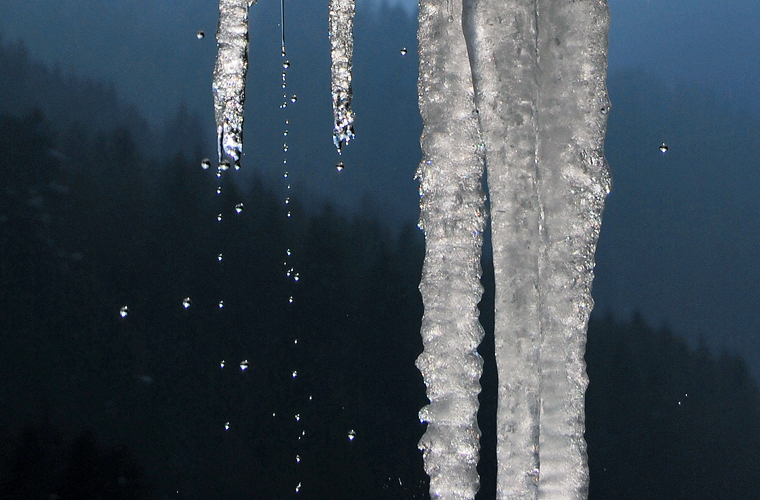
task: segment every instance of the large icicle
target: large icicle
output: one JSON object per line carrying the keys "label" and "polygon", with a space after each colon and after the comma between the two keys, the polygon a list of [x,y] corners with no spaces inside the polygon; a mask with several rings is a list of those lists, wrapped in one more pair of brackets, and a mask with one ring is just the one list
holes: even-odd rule
{"label": "large icicle", "polygon": [[540,102],[538,135],[539,191],[543,212],[543,248],[539,263],[540,277],[542,343],[541,348],[541,395],[540,450],[541,472],[539,498],[549,500],[580,500],[588,497],[588,473],[584,427],[584,394],[588,383],[584,359],[588,318],[593,306],[591,294],[595,249],[599,234],[604,200],[610,188],[610,176],[603,152],[603,147],[609,103],[606,87],[609,12],[606,0],[559,2],[555,0],[538,0],[538,41]]}
{"label": "large icicle", "polygon": [[248,9],[257,0],[219,0],[219,22],[216,36],[218,48],[212,83],[218,140],[218,156],[221,164],[224,155],[229,156],[236,167],[239,166],[242,153],[245,91],[248,63]]}
{"label": "large icicle", "polygon": [[476,0],[466,2],[464,27],[468,42],[480,127],[486,150],[495,278],[495,349],[498,373],[497,448],[498,467],[497,498],[515,500],[536,499],[538,492],[539,454],[538,445],[540,400],[539,395],[539,353],[540,343],[538,263],[540,243],[539,228],[538,169],[536,151],[536,138],[538,106],[536,31],[536,0]]}
{"label": "large icicle", "polygon": [[496,296],[496,353],[499,381],[497,499],[586,499],[588,482],[584,428],[584,394],[587,383],[584,360],[586,328],[592,305],[590,290],[593,274],[593,257],[600,226],[603,203],[610,181],[603,155],[603,141],[609,104],[605,87],[608,14],[606,0],[563,2],[550,0],[467,0],[464,26],[470,52],[476,101],[485,148],[492,218]]}
{"label": "large icicle", "polygon": [[476,350],[483,336],[477,305],[482,294],[480,260],[485,222],[484,197],[481,186],[483,167],[470,72],[461,24],[461,0],[421,0],[419,8],[419,104],[424,126],[421,141],[423,158],[418,171],[421,193],[421,227],[425,230],[426,250],[420,289],[424,306],[421,332],[425,349],[416,362],[426,383],[430,403],[420,411],[420,420],[428,422],[427,430],[419,444],[430,479],[430,494],[433,499],[461,500],[474,498],[480,484],[476,468],[479,455],[479,432],[477,416],[482,360]]}
{"label": "large icicle", "polygon": [[354,114],[351,108],[352,92],[353,30],[353,22],[355,11],[355,0],[330,0],[329,7],[329,34],[331,45],[331,86],[334,116],[334,125],[333,140],[338,152],[354,137]]}

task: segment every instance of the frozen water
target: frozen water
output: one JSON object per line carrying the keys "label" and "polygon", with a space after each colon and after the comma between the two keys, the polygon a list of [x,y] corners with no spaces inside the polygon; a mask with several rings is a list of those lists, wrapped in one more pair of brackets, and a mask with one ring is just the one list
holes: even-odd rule
{"label": "frozen water", "polygon": [[[558,2],[550,0],[484,0],[466,3],[464,30],[467,38],[488,172],[496,289],[495,308],[495,340],[499,382],[497,499],[582,499],[587,495],[588,481],[584,432],[583,398],[587,382],[584,360],[586,326],[592,306],[590,289],[604,198],[609,189],[609,174],[602,150],[609,104],[605,85],[607,37],[609,17],[606,1]],[[510,22],[494,23],[493,19],[506,19]]]}
{"label": "frozen water", "polygon": [[[478,399],[483,362],[476,349],[483,337],[477,305],[482,295],[480,260],[485,219],[484,195],[482,188],[483,160],[476,145],[480,143],[470,70],[461,22],[462,0],[451,0],[451,9],[445,8],[445,3],[434,0],[421,0],[419,15],[419,106],[424,125],[421,141],[423,159],[416,174],[420,182],[420,225],[425,231],[426,250],[420,287],[424,308],[421,331],[424,349],[416,363],[424,378],[430,403],[420,411],[420,419],[429,423],[419,445],[423,453],[425,470],[430,476],[430,498],[460,500],[474,498],[480,484],[476,468],[479,456]],[[448,22],[449,15],[456,15],[459,22]]]}
{"label": "frozen water", "polygon": [[340,153],[344,146],[354,138],[354,114],[351,108],[352,90],[353,28],[353,22],[355,10],[355,0],[330,0],[329,7],[329,34],[331,45],[331,86],[334,116],[333,142]]}
{"label": "frozen water", "polygon": [[220,164],[224,155],[228,155],[237,166],[241,159],[243,144],[243,129],[245,90],[248,65],[248,9],[257,0],[219,0],[219,20],[216,38],[218,46],[216,61],[213,74],[213,87],[215,115],[218,139],[218,153]]}

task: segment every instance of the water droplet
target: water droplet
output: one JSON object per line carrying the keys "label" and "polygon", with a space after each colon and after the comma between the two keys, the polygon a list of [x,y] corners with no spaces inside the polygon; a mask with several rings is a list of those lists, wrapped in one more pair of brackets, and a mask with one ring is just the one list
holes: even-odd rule
{"label": "water droplet", "polygon": [[300,414],[295,414],[294,417],[296,421],[300,421]]}
{"label": "water droplet", "polygon": [[289,60],[285,60],[282,65],[284,69],[286,69],[290,67],[290,63]]}
{"label": "water droplet", "polygon": [[669,149],[666,143],[663,142],[659,148],[660,152],[664,154],[667,153]]}
{"label": "water droplet", "polygon": [[291,101],[292,103],[296,103],[297,101],[297,97],[298,96],[294,95],[291,97]]}
{"label": "water droplet", "polygon": [[288,151],[288,147],[287,144],[283,144],[283,151],[286,152]]}
{"label": "water droplet", "polygon": [[230,162],[227,160],[225,159],[221,161],[218,167],[219,170],[225,171],[229,169],[230,167]]}
{"label": "water droplet", "polygon": [[220,365],[221,368],[223,369],[225,366],[225,361],[223,360],[221,360]]}
{"label": "water droplet", "polygon": [[286,73],[284,72],[282,72],[282,80],[284,81],[286,78]]}
{"label": "water droplet", "polygon": [[191,305],[191,300],[189,297],[185,297],[182,302],[183,307],[186,309],[188,309]]}
{"label": "water droplet", "polygon": [[299,275],[297,272],[294,277],[294,281],[298,282],[300,278],[299,279]]}
{"label": "water droplet", "polygon": [[287,213],[287,217],[289,218],[291,217],[291,213],[289,210]]}
{"label": "water droplet", "polygon": [[217,195],[221,194],[221,187],[218,187],[216,191]]}
{"label": "water droplet", "polygon": [[408,48],[404,47],[400,50],[400,54],[403,56],[407,55],[407,49]]}
{"label": "water droplet", "polygon": [[201,40],[202,39],[205,37],[205,32],[201,30],[199,30],[196,34],[197,39]]}
{"label": "water droplet", "polygon": [[221,252],[220,254],[218,254],[217,258],[220,263],[223,259],[223,255]]}
{"label": "water droplet", "polygon": [[301,460],[300,455],[296,455],[296,462],[299,463],[300,463]]}
{"label": "water droplet", "polygon": [[222,309],[224,306],[224,301],[222,300],[220,300],[218,304],[219,309]]}
{"label": "water droplet", "polygon": [[244,360],[240,362],[240,365],[241,371],[245,371],[249,366],[249,364],[248,360]]}
{"label": "water droplet", "polygon": [[285,136],[285,138],[288,134],[288,130],[286,130],[283,132],[283,136]]}
{"label": "water droplet", "polygon": [[453,15],[449,15],[448,20],[449,24],[450,23],[454,21],[454,19]]}
{"label": "water droplet", "polygon": [[352,429],[348,431],[348,439],[351,441],[353,441],[356,436],[356,432]]}
{"label": "water droplet", "polygon": [[287,248],[286,253],[289,257],[291,255],[291,251],[292,250],[288,249]]}
{"label": "water droplet", "polygon": [[205,170],[209,169],[211,164],[210,160],[207,158],[206,158],[201,161],[201,167]]}
{"label": "water droplet", "polygon": [[289,204],[290,199],[288,198],[285,199],[285,204]]}
{"label": "water droplet", "polygon": [[298,493],[299,492],[302,485],[302,484],[303,483],[299,482],[295,489],[296,493]]}
{"label": "water droplet", "polygon": [[229,430],[230,426],[230,423],[228,422],[226,422],[224,428],[226,429],[224,430]]}
{"label": "water droplet", "polygon": [[119,311],[119,315],[123,318],[126,318],[128,314],[128,306],[122,306]]}
{"label": "water droplet", "polygon": [[288,173],[286,171],[283,175],[284,178],[287,178],[288,177]]}
{"label": "water droplet", "polygon": [[343,162],[339,162],[336,166],[337,171],[340,172],[345,168],[345,166]]}
{"label": "water droplet", "polygon": [[293,302],[293,298],[291,295],[289,298],[289,303],[292,304]]}
{"label": "water droplet", "polygon": [[235,208],[236,213],[240,213],[243,211],[244,205],[243,203],[240,203],[236,205]]}
{"label": "water droplet", "polygon": [[222,221],[222,214],[218,214],[217,217],[217,221],[220,222]]}
{"label": "water droplet", "polygon": [[602,114],[607,114],[608,110],[608,108],[606,107],[601,107],[600,111],[601,111]]}
{"label": "water droplet", "polygon": [[294,370],[292,373],[292,378],[294,378],[294,380],[297,376],[297,371]]}

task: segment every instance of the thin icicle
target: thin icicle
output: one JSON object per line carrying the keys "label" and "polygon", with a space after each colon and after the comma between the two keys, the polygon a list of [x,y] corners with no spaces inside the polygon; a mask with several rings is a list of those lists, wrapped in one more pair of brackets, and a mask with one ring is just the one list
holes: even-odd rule
{"label": "thin icicle", "polygon": [[334,124],[333,141],[339,153],[348,142],[354,138],[354,114],[351,109],[352,91],[353,25],[355,10],[355,0],[330,0],[329,9],[329,35],[331,43],[331,86],[334,115]]}
{"label": "thin icicle", "polygon": [[218,138],[218,154],[220,164],[225,154],[229,156],[235,166],[239,167],[242,152],[245,91],[248,62],[248,10],[257,0],[219,0],[219,22],[217,32],[218,51],[213,76],[214,107]]}
{"label": "thin icicle", "polygon": [[482,187],[483,166],[470,70],[461,23],[461,0],[451,0],[452,6],[445,8],[439,0],[422,0],[420,4],[418,37],[420,50],[418,91],[420,111],[424,126],[421,142],[423,158],[418,171],[421,191],[420,224],[425,233],[425,257],[420,287],[424,308],[421,331],[424,348],[416,363],[423,375],[430,403],[420,411],[420,420],[428,422],[428,427],[419,444],[423,454],[425,469],[430,476],[430,495],[432,499],[457,500],[473,499],[479,487],[477,468],[480,435],[477,418],[482,359],[476,350],[483,337],[477,305],[482,295],[480,256],[486,217]]}

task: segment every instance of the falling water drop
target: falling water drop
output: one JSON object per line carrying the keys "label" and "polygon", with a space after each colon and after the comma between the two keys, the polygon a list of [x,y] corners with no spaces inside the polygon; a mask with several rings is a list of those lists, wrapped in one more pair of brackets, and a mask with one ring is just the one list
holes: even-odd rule
{"label": "falling water drop", "polygon": [[351,441],[353,441],[356,436],[356,432],[352,429],[348,431],[348,439]]}
{"label": "falling water drop", "polygon": [[188,309],[191,305],[191,300],[189,297],[185,297],[182,302],[183,307],[186,309]]}
{"label": "falling water drop", "polygon": [[220,263],[223,259],[223,254],[221,253],[219,253],[217,257],[217,259]]}
{"label": "falling water drop", "polygon": [[345,168],[345,166],[343,162],[339,162],[336,166],[337,171],[340,172]]}
{"label": "falling water drop", "polygon": [[196,34],[197,39],[201,40],[202,39],[205,37],[205,32],[201,30],[199,30]]}
{"label": "falling water drop", "polygon": [[230,426],[230,423],[228,422],[226,422],[224,426],[225,430],[229,430]]}
{"label": "falling water drop", "polygon": [[295,489],[296,493],[298,493],[299,492],[302,485],[302,484],[303,483],[299,482]]}
{"label": "falling water drop", "polygon": [[300,421],[300,414],[295,414],[294,417],[296,421]]}
{"label": "falling water drop", "polygon": [[216,193],[217,195],[221,194],[221,187],[217,187]]}
{"label": "falling water drop", "polygon": [[241,371],[244,371],[249,367],[249,363],[247,359],[242,361],[241,360],[240,365]]}
{"label": "falling water drop", "polygon": [[221,309],[224,307],[224,301],[222,300],[220,300],[218,304],[218,308]]}
{"label": "falling water drop", "polygon": [[296,462],[299,463],[300,463],[301,460],[300,455],[297,454],[296,457]]}
{"label": "falling water drop", "polygon": [[295,369],[292,373],[292,378],[296,379],[295,378],[297,377],[297,372]]}
{"label": "falling water drop", "polygon": [[209,169],[211,164],[210,159],[206,158],[204,158],[201,162],[201,166],[204,170],[208,170]]}
{"label": "falling water drop", "polygon": [[290,67],[290,63],[289,60],[285,60],[282,65],[284,69],[288,69]]}
{"label": "falling water drop", "polygon": [[288,151],[288,148],[287,144],[284,144],[283,147],[283,151],[286,152]]}
{"label": "falling water drop", "polygon": [[217,217],[217,221],[220,222],[222,221],[222,214],[218,214]]}
{"label": "falling water drop", "polygon": [[660,146],[659,148],[660,152],[664,154],[668,152],[669,149],[666,143],[663,142]]}
{"label": "falling water drop", "polygon": [[228,170],[230,168],[230,164],[229,160],[225,159],[219,163],[218,169],[224,171]]}
{"label": "falling water drop", "polygon": [[408,48],[404,47],[400,50],[400,54],[403,56],[407,55],[407,49]]}
{"label": "falling water drop", "polygon": [[126,318],[128,314],[128,306],[122,306],[119,311],[119,314],[121,318]]}
{"label": "falling water drop", "polygon": [[243,203],[239,203],[235,206],[235,210],[237,214],[241,213],[243,211],[244,205]]}
{"label": "falling water drop", "polygon": [[295,95],[293,95],[290,100],[291,100],[292,103],[296,103],[297,101],[297,96]]}
{"label": "falling water drop", "polygon": [[225,360],[221,360],[220,364],[220,368],[222,368],[222,370],[225,366]]}

